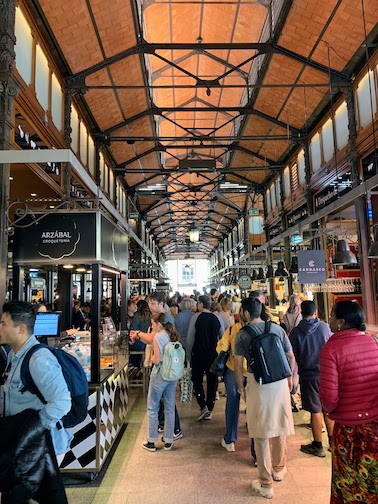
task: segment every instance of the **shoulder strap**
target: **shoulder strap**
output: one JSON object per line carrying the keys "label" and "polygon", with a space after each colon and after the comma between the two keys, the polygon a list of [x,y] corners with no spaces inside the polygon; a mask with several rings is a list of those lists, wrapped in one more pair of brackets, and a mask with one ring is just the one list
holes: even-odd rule
{"label": "shoulder strap", "polygon": [[37,344],[30,348],[24,357],[21,367],[21,380],[23,384],[23,388],[21,389],[21,393],[27,390],[35,395],[45,404],[47,404],[45,400],[35,383],[30,372],[30,368],[29,366],[32,355],[41,348],[49,348],[45,345],[41,344]]}
{"label": "shoulder strap", "polygon": [[265,322],[265,333],[269,333],[271,329],[271,322],[272,321],[268,320],[266,321]]}

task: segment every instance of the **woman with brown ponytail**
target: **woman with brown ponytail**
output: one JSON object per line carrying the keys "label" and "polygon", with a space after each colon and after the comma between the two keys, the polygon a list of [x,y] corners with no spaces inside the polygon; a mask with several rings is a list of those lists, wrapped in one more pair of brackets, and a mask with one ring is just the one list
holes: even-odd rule
{"label": "woman with brown ponytail", "polygon": [[[163,441],[165,450],[171,450],[173,445],[175,417],[175,397],[177,381],[168,381],[163,379],[160,370],[165,347],[170,341],[174,342],[179,340],[179,335],[168,320],[166,313],[154,313],[151,318],[151,333],[148,335],[153,344],[153,354],[152,361],[153,365],[149,386],[147,403],[148,421],[148,432],[147,441],[142,445],[144,449],[154,452],[157,449],[155,443],[158,439],[158,418],[160,399],[163,398],[164,404],[164,416],[165,416]],[[130,335],[132,339],[138,339],[146,335],[140,331],[131,331]]]}

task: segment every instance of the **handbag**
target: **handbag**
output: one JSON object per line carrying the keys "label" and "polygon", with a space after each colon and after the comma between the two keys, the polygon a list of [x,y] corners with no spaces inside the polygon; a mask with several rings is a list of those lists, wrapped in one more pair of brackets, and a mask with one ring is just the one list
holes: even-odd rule
{"label": "handbag", "polygon": [[185,368],[184,367],[184,372],[183,377],[179,380],[180,390],[180,402],[184,403],[188,403],[191,402],[192,398],[193,389],[192,376],[191,368],[189,366]]}
{"label": "handbag", "polygon": [[144,367],[147,368],[152,367],[153,346],[153,344],[147,344],[145,348],[145,352]]}
{"label": "handbag", "polygon": [[230,350],[226,351],[221,350],[217,356],[214,360],[210,368],[210,372],[211,372],[217,376],[221,377],[224,375],[226,368],[226,363],[230,355]]}

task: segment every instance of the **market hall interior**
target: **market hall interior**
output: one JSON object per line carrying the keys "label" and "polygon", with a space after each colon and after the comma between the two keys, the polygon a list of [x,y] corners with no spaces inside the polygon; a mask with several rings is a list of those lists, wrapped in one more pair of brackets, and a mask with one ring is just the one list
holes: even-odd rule
{"label": "market hall interior", "polygon": [[[142,465],[155,477],[153,454],[159,459],[159,472],[171,458],[177,466],[189,455],[196,457],[196,464],[205,464],[208,456],[214,464],[233,456],[243,477],[237,478],[241,500],[249,498],[245,482],[254,468],[248,465],[246,438],[234,455],[218,449],[222,420],[219,406],[211,426],[192,422],[191,406],[182,406],[186,434],[171,453],[143,454],[139,445],[145,430],[144,377],[140,381],[141,395],[133,409],[130,405],[127,302],[134,293],[144,297],[155,290],[169,293],[172,288],[171,260],[175,262],[178,291],[192,292],[201,281],[201,290],[215,289],[241,298],[253,290],[264,290],[273,312],[293,293],[303,293],[316,300],[320,317],[327,321],[334,302],[354,299],[362,305],[370,329],[378,324],[378,49],[378,5],[376,0],[338,0],[310,2],[306,0],[118,0],[111,2],[92,0],[2,0],[0,22],[0,302],[15,299],[52,305],[60,316],[45,336],[54,345],[73,328],[73,300],[80,300],[81,309],[90,310],[90,329],[73,332],[89,384],[89,409],[86,421],[76,429],[72,447],[61,462],[61,472],[98,473],[107,464],[124,425],[128,425],[100,486],[69,489],[71,500],[96,490],[96,497],[118,489],[119,454],[125,454],[126,473],[136,471],[132,483],[140,484]],[[308,502],[326,502],[329,489],[329,460],[310,460],[296,450],[308,432],[297,426],[296,435],[289,440],[289,475],[276,491],[276,501],[288,491],[308,492]],[[101,306],[104,297],[112,307],[114,320],[106,320]],[[209,261],[206,273],[200,268],[203,260]],[[194,470],[192,457],[184,466]],[[129,502],[141,491],[135,487]],[[197,476],[208,475],[207,465]],[[210,438],[214,452],[205,448]],[[183,475],[175,489],[188,479]]]}

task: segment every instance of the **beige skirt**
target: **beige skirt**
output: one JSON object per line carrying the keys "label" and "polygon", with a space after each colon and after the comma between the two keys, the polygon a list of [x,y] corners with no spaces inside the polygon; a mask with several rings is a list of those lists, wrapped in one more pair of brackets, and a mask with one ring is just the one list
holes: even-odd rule
{"label": "beige skirt", "polygon": [[268,438],[280,436],[294,435],[294,425],[291,406],[290,393],[287,379],[282,380],[269,384],[260,385],[256,381],[253,374],[247,373],[246,399],[247,407],[247,419],[249,435],[252,438]]}

